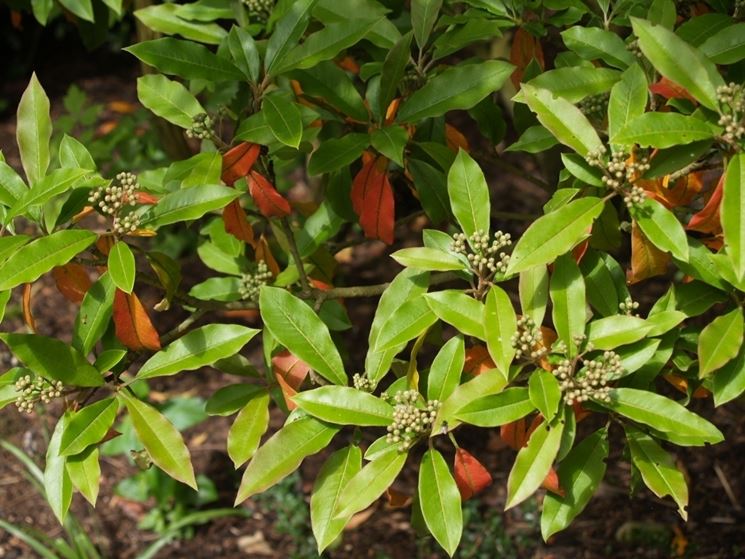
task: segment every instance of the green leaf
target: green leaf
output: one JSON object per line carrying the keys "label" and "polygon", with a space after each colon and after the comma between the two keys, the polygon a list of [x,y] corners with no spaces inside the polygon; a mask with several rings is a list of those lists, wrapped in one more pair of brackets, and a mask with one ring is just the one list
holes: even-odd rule
{"label": "green leaf", "polygon": [[53,171],[39,180],[28,190],[24,193],[10,209],[5,216],[4,222],[9,223],[12,218],[18,215],[24,214],[31,207],[43,204],[57,195],[62,194],[79,185],[86,176],[90,174],[88,170],[76,168],[62,168]]}
{"label": "green leaf", "polygon": [[574,356],[576,349],[575,337],[583,335],[585,329],[586,309],[585,283],[581,272],[572,255],[563,255],[556,259],[550,283],[550,294],[553,305],[552,310],[553,323],[559,339],[563,341],[569,349],[569,354]]}
{"label": "green leaf", "polygon": [[362,457],[360,448],[355,445],[349,445],[331,454],[320,469],[314,483],[310,501],[310,514],[312,530],[317,543],[319,556],[341,534],[348,520],[347,518],[335,519],[333,515],[345,486],[360,470],[362,466]]}
{"label": "green leaf", "polygon": [[459,258],[452,254],[434,248],[424,247],[414,247],[397,250],[390,256],[401,265],[419,270],[436,271],[450,271],[463,270],[465,266]]}
{"label": "green leaf", "polygon": [[423,517],[428,528],[436,540],[452,558],[459,544],[462,535],[463,523],[460,492],[454,479],[443,457],[437,450],[431,448],[425,452],[420,465],[418,484],[418,495]]}
{"label": "green leaf", "polygon": [[315,98],[360,122],[368,122],[368,111],[363,100],[349,76],[340,68],[331,62],[323,62],[308,70],[297,70],[290,72],[287,76],[299,81],[302,85],[304,96]]}
{"label": "green leaf", "polygon": [[549,291],[549,276],[547,267],[544,265],[539,265],[520,272],[518,288],[519,290],[519,297],[522,314],[531,318],[536,325],[542,324],[548,303]]}
{"label": "green leaf", "polygon": [[485,338],[483,321],[484,311],[483,304],[459,290],[444,290],[439,292],[429,293],[424,296],[429,306],[438,318],[451,325],[464,334],[483,340]]}
{"label": "green leaf", "polygon": [[59,419],[48,443],[43,482],[45,495],[51,509],[60,523],[64,523],[72,498],[72,484],[65,466],[66,458],[59,455],[61,439],[69,420],[69,414],[65,413]]}
{"label": "green leaf", "polygon": [[538,489],[546,477],[559,450],[564,424],[563,420],[555,426],[550,428],[544,420],[532,433],[525,447],[521,448],[518,453],[508,479],[508,492],[505,510],[512,508],[526,499]]}
{"label": "green leaf", "polygon": [[745,345],[740,350],[737,357],[727,363],[714,374],[712,379],[711,388],[714,398],[714,403],[717,407],[733,400],[741,395],[745,390]]}
{"label": "green leaf", "polygon": [[312,417],[306,416],[286,424],[261,446],[255,453],[243,475],[236,499],[236,505],[253,495],[261,492],[272,486],[297,469],[304,458],[316,453],[326,447],[340,428],[326,424]]}
{"label": "green leaf", "polygon": [[740,281],[745,280],[745,155],[737,154],[731,160],[727,167],[723,189],[723,195],[720,207],[721,221],[728,257],[732,264],[736,276]]}
{"label": "green leaf", "polygon": [[[238,412],[254,397],[259,393],[263,391],[262,387],[252,384],[242,384],[230,384],[219,389],[212,394],[205,404],[205,412],[209,415],[229,416]],[[240,358],[243,357],[239,354],[235,354]]]}
{"label": "green leaf", "polygon": [[635,62],[623,73],[620,80],[615,84],[611,90],[608,106],[608,133],[611,144],[616,144],[616,136],[631,121],[644,114],[649,96],[647,79],[640,65]]}
{"label": "green leaf", "polygon": [[423,50],[426,45],[437,18],[442,5],[442,0],[412,0],[411,5],[411,19],[413,31],[418,46]]}
{"label": "green leaf", "polygon": [[346,385],[347,378],[341,358],[327,327],[308,305],[284,289],[265,286],[261,288],[259,303],[261,316],[267,328],[277,340],[296,356],[307,363],[322,376],[335,384]]}
{"label": "green leaf", "polygon": [[180,6],[170,3],[157,5],[151,5],[134,11],[135,17],[153,31],[169,35],[178,34],[185,38],[202,43],[217,45],[226,37],[227,33],[221,26],[215,23],[200,23],[186,20],[179,17],[178,13]]}
{"label": "green leaf", "polygon": [[701,331],[698,341],[699,375],[702,379],[708,376],[714,371],[720,368],[738,355],[743,339],[743,315],[741,307],[737,307],[726,314],[717,317]]}
{"label": "green leaf", "polygon": [[98,341],[103,335],[111,318],[116,287],[108,273],[104,273],[88,290],[84,297],[74,324],[72,345],[84,355],[88,355]]}
{"label": "green leaf", "polygon": [[661,498],[670,495],[677,504],[679,513],[683,519],[687,521],[688,488],[683,473],[676,468],[674,460],[653,438],[633,426],[625,425],[626,436],[633,464],[638,470],[646,486],[656,495]]}
{"label": "green leaf", "polygon": [[652,147],[660,149],[682,144],[687,144],[697,141],[713,138],[718,130],[706,121],[692,116],[669,112],[649,112],[639,115],[628,122],[613,137],[613,143],[629,146],[636,144],[645,147]]}
{"label": "green leaf", "polygon": [[86,147],[73,137],[65,133],[60,143],[58,156],[61,167],[73,169],[75,168],[93,171],[96,169],[96,165],[90,153]]}
{"label": "green leaf", "polygon": [[624,69],[635,64],[635,57],[627,48],[620,36],[613,32],[595,27],[574,26],[560,33],[567,48],[568,48],[587,60],[602,60],[609,65],[620,69]]}
{"label": "green leaf", "polygon": [[367,464],[352,477],[343,489],[333,515],[334,518],[346,519],[366,508],[376,501],[393,482],[406,463],[407,453],[399,452],[396,447],[379,455]]}
{"label": "green leaf", "polygon": [[160,74],[148,74],[137,79],[137,92],[138,98],[143,105],[158,116],[182,128],[187,129],[191,128],[195,116],[206,111],[199,102],[181,83],[171,80]]}
{"label": "green leaf", "polygon": [[90,22],[94,22],[94,13],[91,0],[60,0],[60,3],[71,12],[82,19]]}
{"label": "green leaf", "polygon": [[427,330],[430,326],[436,322],[437,317],[431,309],[424,296],[419,296],[404,303],[390,315],[384,324],[376,341],[375,348],[379,350],[397,347],[419,336]]}
{"label": "green leaf", "polygon": [[507,293],[497,285],[493,285],[488,292],[484,305],[483,324],[487,347],[490,355],[499,370],[507,372],[515,354],[515,349],[512,345],[511,338],[517,331],[517,323],[514,309]]}
{"label": "green leaf", "polygon": [[630,212],[647,238],[660,250],[671,253],[673,257],[684,262],[688,262],[689,256],[688,243],[685,231],[675,215],[659,202],[651,198],[645,198],[642,203],[633,207]]}
{"label": "green leaf", "polygon": [[225,58],[217,56],[204,46],[194,42],[170,38],[162,38],[153,40],[141,42],[124,49],[145,63],[156,68],[165,74],[176,75],[186,79],[201,79],[210,82],[217,82],[241,80],[243,75],[234,65]]}
{"label": "green leaf", "polygon": [[320,145],[313,153],[308,164],[308,173],[312,176],[321,175],[335,171],[343,167],[347,167],[352,163],[359,158],[362,153],[370,144],[370,139],[368,135],[363,133],[353,133],[347,134],[340,138],[335,138],[324,141]]}
{"label": "green leaf", "polygon": [[405,70],[409,62],[412,36],[412,31],[401,37],[387,53],[383,64],[380,82],[380,89],[378,95],[378,111],[381,115],[385,115],[388,107],[391,102],[395,97],[398,88],[404,76]]}
{"label": "green leaf", "polygon": [[[260,75],[260,66],[261,62],[260,57],[256,43],[250,33],[246,30],[240,27],[234,25],[229,32],[227,44],[233,61],[235,65],[249,81],[256,83],[259,79]],[[188,4],[182,6],[185,7],[190,5]]]}
{"label": "green leaf", "polygon": [[341,386],[325,386],[308,391],[303,391],[291,398],[298,406],[309,414],[321,420],[331,423],[342,425],[373,426],[386,426],[392,423],[393,411],[392,406],[383,400],[373,395],[351,387]]}
{"label": "green leaf", "polygon": [[510,423],[524,417],[536,409],[535,405],[531,400],[528,387],[511,387],[500,393],[478,398],[460,409],[455,415],[462,422],[481,427],[496,427]]}
{"label": "green leaf", "polygon": [[81,453],[89,446],[96,444],[102,440],[115,420],[118,410],[118,402],[113,398],[106,398],[82,408],[72,415],[64,431],[60,444],[59,455],[68,456]]}
{"label": "green leaf", "polygon": [[571,103],[575,103],[591,95],[595,95],[607,92],[619,80],[620,74],[617,70],[595,67],[570,66],[547,71],[540,74],[528,82],[529,86],[538,89],[544,89],[549,91],[556,97],[562,98]]}
{"label": "green leaf", "polygon": [[584,157],[590,152],[597,152],[602,148],[603,144],[594,128],[580,110],[567,100],[556,96],[549,90],[535,87],[529,84],[523,84],[521,90],[524,99],[533,112],[535,112],[540,123],[546,128],[562,143],[571,148]]}
{"label": "green leaf", "polygon": [[724,81],[713,63],[706,58],[699,50],[691,46],[673,32],[661,26],[631,16],[631,21],[634,33],[638,38],[639,47],[644,55],[661,74],[684,88],[697,100],[703,105],[712,110],[718,110],[716,90],[718,86],[724,85]]}
{"label": "green leaf", "polygon": [[440,348],[431,365],[427,379],[427,399],[432,400],[445,401],[459,385],[465,361],[465,346],[462,336],[454,336]]}
{"label": "green leaf", "polygon": [[160,468],[171,477],[197,490],[197,485],[189,452],[180,433],[169,420],[153,407],[131,395],[125,390],[120,390],[118,396],[125,405],[129,413],[134,428],[137,435],[154,464]]}
{"label": "green leaf", "polygon": [[117,288],[127,293],[131,293],[134,287],[136,273],[135,260],[133,253],[127,244],[123,241],[117,241],[111,249],[108,256],[108,271],[111,278]]}
{"label": "green leaf", "polygon": [[374,148],[400,166],[404,167],[403,153],[410,136],[403,126],[392,125],[376,129],[370,134],[370,140]]}
{"label": "green leaf", "polygon": [[562,396],[561,388],[558,381],[553,373],[539,369],[532,373],[529,379],[528,385],[530,401],[534,406],[548,422],[551,422],[558,412],[559,406]]}
{"label": "green leaf", "polygon": [[155,354],[143,364],[135,378],[142,379],[173,375],[183,371],[195,370],[212,364],[221,359],[229,357],[235,354],[260,331],[235,324],[210,324],[194,330],[170,343],[167,347]]}
{"label": "green leaf", "polygon": [[739,23],[724,28],[708,38],[704,43],[700,45],[699,50],[710,60],[716,64],[733,64],[745,59],[745,23]]}
{"label": "green leaf", "polygon": [[524,151],[530,153],[539,153],[547,150],[554,146],[558,143],[553,134],[542,125],[537,125],[527,128],[515,142],[507,147],[505,151],[511,152],[514,151]]}
{"label": "green leaf", "polygon": [[21,161],[28,183],[32,186],[45,176],[50,162],[50,142],[52,131],[52,125],[50,117],[50,102],[34,72],[27,87],[22,96],[17,109],[16,135]]}
{"label": "green leaf", "polygon": [[290,101],[288,97],[282,94],[271,94],[263,97],[262,108],[265,115],[266,121],[277,140],[284,144],[294,148],[299,147],[303,132],[303,125],[300,110],[294,102]]}
{"label": "green leaf", "polygon": [[442,403],[432,428],[432,433],[438,433],[446,421],[448,429],[454,429],[459,422],[454,419],[460,411],[479,398],[487,396],[501,392],[507,383],[506,375],[496,369],[492,369],[481,374],[457,387],[450,396]]}
{"label": "green leaf", "polygon": [[209,212],[223,208],[241,194],[238,190],[220,185],[204,185],[198,188],[189,188],[172,192],[166,195],[144,215],[141,225],[156,228],[178,222],[197,219]]}
{"label": "green leaf", "polygon": [[713,424],[674,401],[663,396],[643,390],[622,387],[611,390],[611,402],[603,405],[619,414],[632,420],[652,427],[656,431],[663,434],[665,439],[676,444],[687,446],[702,446],[706,443],[714,444],[723,441],[723,435]]}
{"label": "green leaf", "polygon": [[424,119],[442,115],[451,110],[470,109],[492,92],[499,90],[514,69],[513,65],[500,60],[489,60],[482,62],[451,67],[429,80],[423,87],[412,94],[401,106],[397,115],[397,120],[404,123],[417,122]]}
{"label": "green leaf", "polygon": [[259,447],[261,437],[267,429],[269,421],[269,412],[270,396],[266,390],[260,390],[253,393],[252,397],[243,407],[235,419],[228,432],[227,445],[227,453],[237,469],[251,458]]}
{"label": "green leaf", "polygon": [[101,375],[77,350],[58,339],[34,334],[2,333],[0,338],[24,365],[33,372],[51,381],[60,381],[65,385],[85,387],[93,387],[105,384]]}
{"label": "green leaf", "polygon": [[543,504],[543,511],[541,517],[541,531],[544,541],[554,534],[568,527],[571,523],[584,509],[605,475],[606,467],[605,461],[608,455],[609,449],[607,437],[607,429],[603,428],[584,439],[580,444],[573,448],[560,464],[557,472],[561,486],[565,492],[564,496],[559,496],[551,492],[547,492]]}
{"label": "green leaf", "polygon": [[101,475],[101,470],[99,460],[100,453],[98,447],[92,447],[83,453],[76,456],[69,456],[66,461],[66,469],[72,484],[94,508],[95,507],[99,491]]}
{"label": "green leaf", "polygon": [[535,266],[552,262],[560,255],[568,252],[589,235],[588,230],[594,221],[603,210],[604,200],[596,197],[585,197],[571,202],[533,222],[516,244],[509,261],[507,275],[514,274]]}
{"label": "green leaf", "polygon": [[14,205],[16,201],[26,194],[28,188],[19,174],[3,160],[0,160],[0,204],[10,207]]}
{"label": "green leaf", "polygon": [[449,170],[447,183],[449,196],[452,210],[463,232],[470,239],[477,231],[488,235],[490,227],[490,201],[489,190],[481,168],[465,151],[461,149]]}
{"label": "green leaf", "polygon": [[292,3],[290,10],[278,22],[267,44],[264,62],[267,75],[275,75],[274,69],[281,65],[288,53],[299,41],[307,26],[311,10],[318,0],[297,0]]}
{"label": "green leaf", "polygon": [[595,349],[606,350],[614,349],[619,346],[635,342],[645,337],[651,328],[643,319],[634,316],[618,315],[606,317],[595,320],[589,323],[587,330],[588,343],[591,343]]}

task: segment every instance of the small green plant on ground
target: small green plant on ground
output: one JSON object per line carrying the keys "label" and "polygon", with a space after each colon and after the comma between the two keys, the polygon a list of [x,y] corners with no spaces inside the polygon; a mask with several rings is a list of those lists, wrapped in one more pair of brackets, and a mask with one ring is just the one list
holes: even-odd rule
{"label": "small green plant on ground", "polygon": [[[619,432],[635,478],[659,497],[673,499],[682,518],[687,518],[688,483],[675,458],[675,447],[720,444],[725,435],[703,415],[745,392],[742,295],[745,290],[745,36],[741,3],[711,2],[706,7],[667,0],[584,3],[482,0],[401,2],[310,0],[224,5],[201,0],[149,6],[134,12],[139,21],[164,37],[139,42],[125,49],[154,71],[137,79],[138,100],[151,112],[183,130],[195,155],[141,172],[104,173],[84,144],[68,135],[50,149],[53,125],[44,88],[33,75],[18,107],[18,142],[24,176],[0,161],[0,308],[16,289],[30,310],[31,284],[50,273],[61,293],[79,305],[70,343],[37,333],[29,311],[26,332],[3,332],[0,338],[22,364],[0,376],[2,402],[26,412],[59,398],[65,405],[49,443],[44,479],[47,498],[59,520],[64,522],[75,489],[95,505],[99,482],[99,447],[120,413],[130,421],[137,439],[129,444],[171,478],[196,489],[196,475],[181,431],[149,400],[143,387],[152,380],[212,367],[237,377],[207,400],[207,414],[235,416],[227,440],[227,455],[243,471],[236,506],[277,484],[335,441],[312,485],[309,521],[320,553],[337,540],[352,517],[378,500],[407,466],[418,469],[411,516],[452,556],[462,542],[463,503],[492,483],[490,471],[458,441],[464,428],[495,430],[516,453],[507,481],[506,510],[520,505],[545,486],[539,526],[547,541],[581,514],[605,475],[612,430]],[[338,266],[346,248],[369,242],[392,246],[389,256],[402,267],[390,282],[365,286]],[[539,216],[511,213],[502,185],[489,185],[481,166],[496,166],[544,189],[548,198]],[[198,233],[197,257],[214,274],[196,285],[177,260],[153,248],[151,238],[172,235],[186,225]],[[344,334],[352,326],[346,309],[360,298],[378,298],[362,366]],[[509,160],[513,152],[535,154],[535,163],[552,171],[531,175]],[[257,311],[261,329],[231,323],[224,311]],[[189,316],[169,331],[157,317],[181,308]],[[427,219],[419,245],[410,247],[408,223]],[[287,414],[282,428],[265,438],[273,407]],[[158,288],[161,300],[147,308],[137,295]],[[635,301],[652,279],[663,295]],[[262,363],[251,363],[241,352],[248,347],[260,349]],[[474,137],[457,128],[470,121]],[[363,449],[361,432],[375,435]]]}

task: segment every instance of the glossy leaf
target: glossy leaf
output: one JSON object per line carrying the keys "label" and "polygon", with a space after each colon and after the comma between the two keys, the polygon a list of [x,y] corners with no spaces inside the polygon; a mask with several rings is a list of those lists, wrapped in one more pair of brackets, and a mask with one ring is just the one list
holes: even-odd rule
{"label": "glossy leaf", "polygon": [[583,335],[585,328],[586,309],[585,284],[581,271],[571,255],[563,255],[556,260],[550,282],[550,292],[552,304],[552,318],[554,327],[560,340],[564,342],[569,349],[569,354],[574,355],[576,348],[575,337]]}
{"label": "glossy leaf", "polygon": [[131,293],[134,287],[136,272],[134,255],[128,245],[122,241],[117,241],[111,249],[108,256],[108,272],[111,279],[117,288],[127,293]]}
{"label": "glossy leaf", "polygon": [[67,457],[65,464],[67,473],[74,488],[78,490],[91,505],[95,508],[100,486],[101,470],[99,460],[100,453],[98,448],[93,447],[78,455]]}
{"label": "glossy leaf", "polygon": [[647,90],[648,86],[647,79],[640,65],[634,63],[622,74],[621,78],[611,89],[608,106],[608,133],[612,144],[616,143],[616,135],[630,122],[644,113],[648,100],[649,95]]}
{"label": "glossy leaf", "polygon": [[274,94],[263,97],[262,108],[266,121],[277,140],[284,144],[294,148],[298,148],[302,139],[303,127],[302,119],[300,111],[296,104],[290,101],[286,96],[279,94]]}
{"label": "glossy leaf", "polygon": [[118,402],[113,398],[108,398],[84,407],[72,415],[65,429],[60,442],[59,455],[64,456],[76,455],[83,452],[86,448],[99,442],[103,439],[113,423],[118,411]]}
{"label": "glossy leaf", "polygon": [[17,112],[16,135],[22,165],[28,181],[32,186],[45,176],[50,162],[50,142],[52,131],[52,125],[50,117],[50,102],[34,72],[19,102]]}
{"label": "glossy leaf", "polygon": [[73,346],[85,355],[89,354],[99,339],[103,336],[113,312],[113,305],[116,287],[107,273],[101,276],[88,290],[84,297],[74,325],[72,342]]}
{"label": "glossy leaf", "polygon": [[539,369],[532,373],[529,379],[528,386],[530,401],[547,421],[552,421],[558,412],[559,407],[562,397],[562,392],[558,381],[553,373]]}
{"label": "glossy leaf", "polygon": [[484,333],[489,353],[494,362],[501,371],[508,371],[516,350],[512,345],[511,337],[517,332],[517,322],[514,309],[507,293],[500,286],[493,285],[490,289],[485,300],[484,307],[483,321]]}
{"label": "glossy leaf", "polygon": [[457,257],[450,253],[433,248],[425,247],[413,247],[401,249],[391,254],[391,257],[401,265],[419,270],[432,271],[449,271],[464,270],[464,263]]}
{"label": "glossy leaf", "polygon": [[72,484],[65,466],[66,458],[59,455],[59,450],[62,436],[69,420],[69,414],[63,414],[58,421],[47,446],[46,460],[43,478],[44,492],[48,503],[52,511],[60,523],[64,523],[72,498]]}
{"label": "glossy leaf", "polygon": [[427,399],[443,401],[448,398],[459,384],[465,360],[465,345],[462,337],[458,336],[452,338],[441,347],[431,365],[427,379]]}
{"label": "glossy leaf", "polygon": [[674,214],[667,209],[660,203],[651,198],[646,198],[640,205],[634,206],[630,212],[647,238],[657,247],[661,250],[671,253],[676,259],[687,262],[689,257],[688,244],[684,229]]}
{"label": "glossy leaf", "polygon": [[738,307],[726,314],[718,316],[701,331],[698,342],[699,370],[699,376],[703,378],[708,376],[714,371],[718,369],[737,356],[743,341],[743,316],[742,309]]}
{"label": "glossy leaf", "polygon": [[160,74],[148,74],[137,79],[137,92],[138,98],[143,105],[158,116],[182,128],[189,129],[192,125],[194,116],[206,112],[195,97],[180,83],[169,79]]}
{"label": "glossy leaf", "polygon": [[375,346],[379,350],[394,348],[419,336],[431,326],[438,319],[429,306],[425,297],[421,296],[408,300],[391,314],[384,324],[378,337]]}
{"label": "glossy leaf", "polygon": [[490,203],[489,190],[481,168],[464,150],[460,150],[448,173],[448,193],[452,210],[464,234],[470,239],[476,231],[489,234],[490,224]]}
{"label": "glossy leaf", "polygon": [[461,538],[463,526],[460,491],[443,457],[437,450],[431,448],[425,452],[420,465],[418,484],[418,495],[423,517],[428,528],[436,540],[451,557],[455,553]]}
{"label": "glossy leaf", "polygon": [[199,188],[189,188],[175,191],[166,195],[143,216],[142,225],[155,228],[174,223],[197,219],[209,212],[221,209],[233,200],[238,197],[240,193],[234,189],[219,185],[204,185]]}
{"label": "glossy leaf", "polygon": [[745,155],[739,153],[731,159],[726,171],[722,201],[720,208],[721,216],[721,223],[727,250],[728,259],[731,261],[736,277],[742,281],[745,277],[745,218]]}
{"label": "glossy leaf", "polygon": [[370,140],[368,134],[356,133],[351,133],[337,139],[331,139],[324,142],[313,153],[308,164],[308,171],[310,175],[320,175],[334,171],[340,168],[348,166],[360,157],[364,149],[368,147]]}
{"label": "glossy leaf", "polygon": [[530,397],[529,389],[524,387],[511,387],[497,394],[477,398],[456,412],[456,417],[463,422],[481,427],[495,427],[507,424],[518,420],[533,412],[536,408]]}
{"label": "glossy leaf", "polygon": [[138,351],[145,349],[156,351],[160,350],[160,338],[147,313],[139,299],[134,293],[128,294],[116,289],[114,295],[113,314],[116,336],[127,348]]}
{"label": "glossy leaf", "polygon": [[227,452],[235,467],[238,468],[251,458],[259,447],[261,437],[267,429],[269,422],[269,412],[270,396],[265,390],[256,391],[240,411],[233,422],[228,433],[227,444]]}
{"label": "glossy leaf", "polygon": [[393,416],[393,407],[383,400],[371,394],[347,386],[324,386],[308,391],[301,392],[293,398],[299,407],[311,415],[326,422],[343,425],[376,426],[386,426],[391,424]]}
{"label": "glossy leaf", "polygon": [[645,147],[651,147],[660,149],[712,138],[716,135],[717,129],[705,121],[695,117],[671,112],[650,112],[639,115],[628,121],[613,137],[613,143],[630,146],[636,144]]}
{"label": "glossy leaf", "polygon": [[388,163],[386,157],[380,157],[367,161],[353,179],[351,195],[353,209],[359,218],[360,224],[367,238],[379,239],[388,244],[392,244],[394,239],[395,217],[395,205],[393,191],[387,173],[387,167]]}

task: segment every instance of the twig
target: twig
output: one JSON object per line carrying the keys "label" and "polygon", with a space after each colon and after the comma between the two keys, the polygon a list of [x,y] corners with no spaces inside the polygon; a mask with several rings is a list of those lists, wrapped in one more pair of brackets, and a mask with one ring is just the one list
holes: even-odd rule
{"label": "twig", "polygon": [[281,225],[284,232],[287,237],[291,255],[298,270],[301,285],[303,293],[307,295],[311,293],[311,288],[305,268],[295,240],[294,234],[287,218],[283,217],[281,220]]}
{"label": "twig", "polygon": [[729,482],[724,473],[716,462],[714,465],[714,470],[730,501],[734,509],[739,512],[742,508]]}
{"label": "twig", "polygon": [[166,345],[175,339],[187,332],[191,326],[208,311],[205,309],[197,309],[194,313],[190,314],[186,319],[167,333],[160,337],[161,344]]}

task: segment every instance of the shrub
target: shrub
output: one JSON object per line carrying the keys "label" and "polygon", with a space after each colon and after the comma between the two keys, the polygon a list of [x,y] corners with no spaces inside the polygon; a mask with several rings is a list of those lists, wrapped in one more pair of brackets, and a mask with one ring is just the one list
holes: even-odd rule
{"label": "shrub", "polygon": [[[688,486],[669,447],[714,444],[724,440],[716,426],[688,408],[698,398],[722,405],[745,391],[742,302],[745,288],[745,91],[743,87],[745,35],[741,2],[675,3],[668,0],[584,3],[572,0],[539,2],[461,1],[306,0],[226,4],[202,1],[148,6],[134,13],[143,26],[171,36],[140,42],[126,49],[149,69],[136,83],[140,102],[156,115],[181,128],[198,154],[136,176],[134,168],[107,179],[82,143],[67,135],[51,154],[49,100],[33,76],[18,108],[18,140],[25,180],[5,163],[0,164],[3,234],[0,238],[0,299],[21,286],[28,309],[32,284],[50,272],[62,294],[80,306],[70,343],[36,334],[28,312],[29,333],[3,333],[0,338],[23,364],[0,377],[2,401],[28,411],[63,397],[65,409],[47,447],[46,496],[61,521],[76,489],[94,505],[99,483],[98,448],[120,412],[128,414],[148,460],[176,480],[197,487],[188,450],[178,430],[136,390],[146,381],[211,366],[241,379],[218,390],[206,404],[211,415],[235,415],[226,448],[237,469],[247,463],[235,504],[271,487],[296,470],[305,458],[334,444],[313,485],[309,516],[320,551],[335,541],[350,518],[382,496],[407,464],[419,469],[413,512],[451,556],[462,534],[462,502],[492,482],[486,467],[456,441],[463,427],[496,429],[517,452],[507,483],[507,509],[546,487],[540,526],[545,539],[568,526],[583,510],[605,474],[610,430],[621,432],[634,473],[659,497],[671,496],[686,519]],[[404,268],[386,285],[345,285],[334,258],[345,246],[375,240],[394,246],[402,239],[400,224],[424,213],[428,221],[420,246],[400,247],[389,255]],[[522,234],[489,185],[480,164],[496,165],[546,189],[551,198]],[[178,260],[154,249],[152,238],[183,229],[185,223],[199,233],[198,257],[215,275],[186,289]],[[344,331],[351,326],[343,300],[379,296],[363,370],[350,370]],[[161,335],[150,320],[179,306],[190,313],[180,325]],[[220,311],[259,311],[263,330],[230,323]],[[545,171],[540,178],[508,161],[508,152],[526,152]],[[283,427],[262,442],[272,405],[287,413]],[[162,301],[148,310],[135,293],[148,284],[162,290]],[[240,352],[261,339],[264,367],[255,368]],[[627,285],[647,283],[665,291],[656,301],[643,286],[641,302],[633,299]],[[290,203],[287,192],[300,175],[310,196]],[[368,432],[378,437],[363,449]]]}

